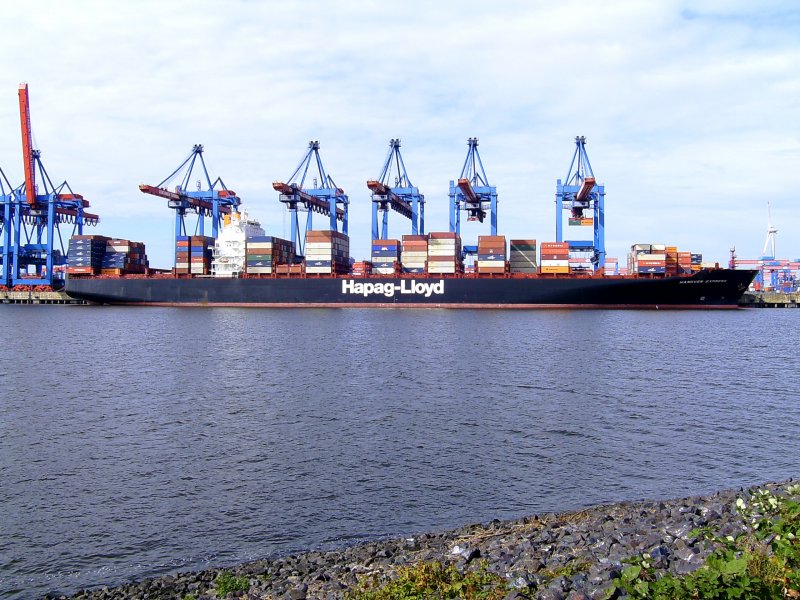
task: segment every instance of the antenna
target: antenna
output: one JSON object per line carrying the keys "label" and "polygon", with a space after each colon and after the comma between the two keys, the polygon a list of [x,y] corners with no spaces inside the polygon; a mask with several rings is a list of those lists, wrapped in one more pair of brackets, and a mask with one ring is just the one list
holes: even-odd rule
{"label": "antenna", "polygon": [[[778,231],[772,224],[771,217],[771,204],[769,200],[767,201],[768,211],[768,226],[767,235],[762,253],[762,256],[770,256],[774,259],[776,256],[776,235]],[[766,254],[770,245],[772,251],[771,255]]]}

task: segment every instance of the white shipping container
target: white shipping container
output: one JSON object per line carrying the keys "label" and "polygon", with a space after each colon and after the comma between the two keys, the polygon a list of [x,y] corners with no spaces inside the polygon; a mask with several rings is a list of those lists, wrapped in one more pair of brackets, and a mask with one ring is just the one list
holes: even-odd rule
{"label": "white shipping container", "polygon": [[478,267],[503,267],[505,263],[502,261],[498,260],[480,261],[480,260],[475,263]]}
{"label": "white shipping container", "polygon": [[635,256],[636,260],[664,261],[666,261],[666,254],[662,253],[640,253]]}
{"label": "white shipping container", "polygon": [[428,271],[431,274],[455,274],[457,271],[455,266],[447,267],[442,266],[442,267],[433,268],[429,268]]}

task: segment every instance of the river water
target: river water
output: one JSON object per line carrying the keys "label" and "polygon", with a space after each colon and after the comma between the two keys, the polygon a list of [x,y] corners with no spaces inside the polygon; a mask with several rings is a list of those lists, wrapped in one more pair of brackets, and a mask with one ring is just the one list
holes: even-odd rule
{"label": "river water", "polygon": [[0,596],[17,599],[78,589],[319,548],[334,548],[368,539],[452,528],[465,524],[626,499],[674,497],[800,476],[800,358],[797,344],[800,310],[676,311],[313,310],[201,309],[47,306],[1,306],[3,341],[0,357]]}

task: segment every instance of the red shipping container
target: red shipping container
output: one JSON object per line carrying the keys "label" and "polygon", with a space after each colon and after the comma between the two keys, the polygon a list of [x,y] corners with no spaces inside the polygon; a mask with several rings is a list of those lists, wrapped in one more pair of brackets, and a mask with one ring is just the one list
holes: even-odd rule
{"label": "red shipping container", "polygon": [[540,256],[540,260],[568,260],[569,256],[568,252],[561,253],[547,252],[542,252]]}

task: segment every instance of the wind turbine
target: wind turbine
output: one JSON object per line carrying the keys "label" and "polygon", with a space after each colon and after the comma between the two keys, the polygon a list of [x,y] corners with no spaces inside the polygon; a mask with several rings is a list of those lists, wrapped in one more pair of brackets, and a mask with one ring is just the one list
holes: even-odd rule
{"label": "wind turbine", "polygon": [[[771,218],[771,206],[770,201],[767,201],[768,209],[768,229],[762,256],[769,256],[774,259],[776,255],[775,244],[775,240],[778,230],[772,225]],[[772,251],[771,255],[767,255],[767,251],[770,246]]]}

